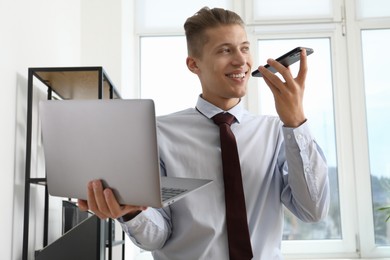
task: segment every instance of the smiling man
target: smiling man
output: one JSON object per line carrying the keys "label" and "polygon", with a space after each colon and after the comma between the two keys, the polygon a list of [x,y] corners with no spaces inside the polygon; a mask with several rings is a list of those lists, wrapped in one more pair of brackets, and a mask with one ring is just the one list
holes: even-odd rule
{"label": "smiling man", "polygon": [[[302,105],[307,67],[305,50],[301,52],[301,60],[299,74],[294,78],[288,68],[273,60],[267,62],[282,75],[283,80],[263,67],[259,67],[265,81],[272,91],[279,117],[253,115],[244,108],[241,99],[245,94],[252,67],[250,48],[242,19],[234,12],[217,8],[203,8],[184,23],[189,54],[186,62],[188,69],[199,77],[202,92],[195,107],[166,116],[157,118],[159,145],[162,173],[168,176],[213,179],[213,183],[168,207],[159,209],[128,205],[119,205],[110,189],[103,189],[100,181],[92,181],[88,188],[88,201],[79,200],[79,208],[92,210],[101,218],[117,218],[121,223],[123,229],[137,246],[151,251],[155,259],[179,260],[188,259],[261,259],[265,260],[283,259],[280,248],[283,228],[283,205],[304,222],[317,222],[326,216],[329,203],[329,192],[326,161],[309,128]],[[220,115],[229,117],[231,121],[221,124]],[[225,130],[231,137],[225,139]],[[235,150],[235,155],[229,155]],[[233,175],[227,174],[233,170]]]}

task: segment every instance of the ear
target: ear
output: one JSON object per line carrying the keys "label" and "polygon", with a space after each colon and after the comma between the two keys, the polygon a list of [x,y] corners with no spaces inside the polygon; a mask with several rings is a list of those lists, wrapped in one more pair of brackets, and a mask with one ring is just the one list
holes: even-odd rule
{"label": "ear", "polygon": [[186,62],[188,69],[192,72],[196,74],[200,73],[199,72],[199,69],[196,62],[195,58],[189,56],[188,58],[187,56]]}

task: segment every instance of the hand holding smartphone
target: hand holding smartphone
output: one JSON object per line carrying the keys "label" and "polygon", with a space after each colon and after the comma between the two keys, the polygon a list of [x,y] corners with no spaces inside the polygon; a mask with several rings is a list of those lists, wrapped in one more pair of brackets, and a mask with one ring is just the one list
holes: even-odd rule
{"label": "hand holding smartphone", "polygon": [[[308,56],[314,52],[315,51],[311,48],[301,47],[297,47],[292,50],[277,58],[276,61],[277,61],[286,67],[300,60],[300,54],[302,50],[302,49],[306,49],[306,55]],[[276,69],[272,67],[268,64],[267,64],[263,66],[272,72],[277,73]],[[252,76],[255,77],[262,77],[262,74],[257,70],[256,70],[252,72]]]}

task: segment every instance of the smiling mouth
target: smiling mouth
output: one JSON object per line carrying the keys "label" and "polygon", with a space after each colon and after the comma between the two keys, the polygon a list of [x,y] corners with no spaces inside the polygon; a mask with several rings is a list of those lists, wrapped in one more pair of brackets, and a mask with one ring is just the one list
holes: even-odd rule
{"label": "smiling mouth", "polygon": [[246,72],[241,72],[243,73],[233,74],[226,74],[227,77],[232,78],[244,78],[246,74]]}

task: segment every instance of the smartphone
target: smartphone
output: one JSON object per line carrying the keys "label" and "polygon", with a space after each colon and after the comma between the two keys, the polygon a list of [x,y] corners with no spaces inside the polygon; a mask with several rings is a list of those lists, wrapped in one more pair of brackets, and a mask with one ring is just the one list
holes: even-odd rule
{"label": "smartphone", "polygon": [[[292,50],[288,52],[276,59],[276,61],[277,61],[286,67],[300,60],[300,53],[302,49],[306,49],[306,55],[308,56],[314,52],[315,51],[311,48],[301,47],[297,47]],[[268,64],[267,64],[263,66],[272,72],[277,73],[276,69],[272,67]],[[262,74],[257,70],[256,70],[252,72],[252,76],[255,77],[262,77]]]}

